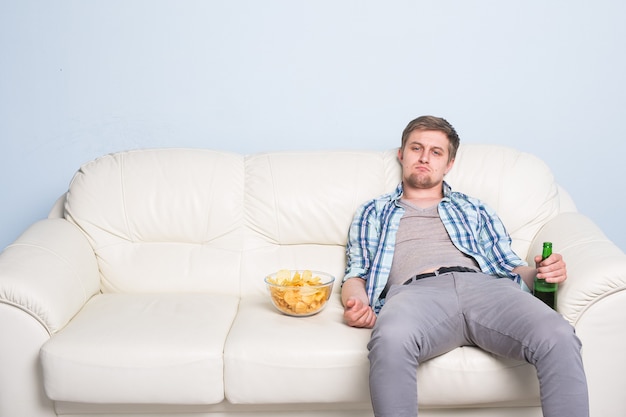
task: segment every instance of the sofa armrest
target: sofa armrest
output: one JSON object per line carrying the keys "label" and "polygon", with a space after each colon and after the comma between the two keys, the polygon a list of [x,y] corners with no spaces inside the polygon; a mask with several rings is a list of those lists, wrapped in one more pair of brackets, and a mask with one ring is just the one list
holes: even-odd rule
{"label": "sofa armrest", "polygon": [[42,220],[32,225],[13,243],[8,246],[0,255],[0,303],[11,305],[29,314],[43,325],[50,335],[64,327],[86,302],[92,296],[99,291],[99,274],[95,255],[87,239],[76,226],[63,219],[54,218]]}
{"label": "sofa armrest", "polygon": [[544,240],[553,242],[555,251],[563,255],[568,268],[568,279],[559,287],[558,300],[558,310],[574,325],[583,345],[582,351],[589,388],[591,416],[619,416],[626,415],[626,402],[614,400],[622,397],[623,388],[626,384],[626,359],[623,354],[623,347],[626,343],[626,333],[624,325],[626,321],[626,254],[610,241],[591,220],[579,213],[562,213],[543,227],[532,244],[529,258],[539,251]]}
{"label": "sofa armrest", "polygon": [[534,264],[532,258],[540,253],[543,241],[551,241],[555,252],[562,254],[566,263],[568,272],[568,279],[560,286],[558,296],[558,310],[569,322],[575,325],[589,309],[606,298],[622,291],[626,291],[626,255],[611,241],[605,235],[594,222],[582,214],[574,212],[562,213],[547,223],[539,232],[531,244],[528,258],[529,264]]}
{"label": "sofa armrest", "polygon": [[0,416],[20,416],[49,417],[56,416],[53,405],[44,393],[42,372],[39,360],[39,350],[52,334],[64,327],[92,295],[99,291],[99,274],[94,253],[86,238],[76,226],[60,218],[42,220],[34,224],[0,254],[0,332],[3,336],[0,349]]}

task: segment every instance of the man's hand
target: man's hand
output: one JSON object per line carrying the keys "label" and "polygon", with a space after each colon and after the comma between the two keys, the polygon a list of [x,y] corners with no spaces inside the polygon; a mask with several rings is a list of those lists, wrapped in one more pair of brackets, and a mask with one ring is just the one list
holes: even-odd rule
{"label": "man's hand", "polygon": [[346,300],[344,308],[344,320],[349,326],[363,328],[372,328],[376,321],[376,316],[372,308],[367,304],[363,303],[363,301],[356,297],[351,297]]}
{"label": "man's hand", "polygon": [[344,306],[344,320],[349,326],[363,328],[372,328],[376,321],[376,315],[373,310],[369,305],[367,296],[365,290],[365,280],[358,278],[352,278],[343,283],[342,290],[342,302]]}
{"label": "man's hand", "polygon": [[561,283],[567,279],[567,274],[566,265],[561,254],[554,253],[543,261],[542,257],[539,255],[534,258],[537,270],[537,277],[545,280],[550,283]]}

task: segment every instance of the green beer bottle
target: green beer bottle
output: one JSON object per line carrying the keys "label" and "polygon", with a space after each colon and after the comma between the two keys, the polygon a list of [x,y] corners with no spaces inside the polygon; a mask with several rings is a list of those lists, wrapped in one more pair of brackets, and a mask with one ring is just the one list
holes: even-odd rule
{"label": "green beer bottle", "polygon": [[[541,300],[551,308],[556,310],[557,302],[557,293],[558,283],[549,283],[542,279],[535,277],[534,282],[534,286],[533,293],[537,298]],[[552,242],[544,242],[543,245],[542,259],[546,259],[548,257],[552,254]]]}

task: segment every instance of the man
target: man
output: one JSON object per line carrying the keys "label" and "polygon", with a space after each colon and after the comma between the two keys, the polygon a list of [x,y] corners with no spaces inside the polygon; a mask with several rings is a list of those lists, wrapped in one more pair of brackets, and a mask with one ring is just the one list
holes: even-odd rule
{"label": "man", "polygon": [[370,388],[373,407],[376,417],[415,417],[417,413],[417,393],[416,368],[420,363],[460,346],[473,345],[499,356],[527,361],[536,367],[540,384],[542,408],[545,417],[567,417],[588,416],[587,387],[580,352],[581,344],[572,327],[557,313],[520,287],[522,282],[532,289],[534,276],[559,284],[566,279],[566,266],[561,255],[556,253],[544,260],[539,254],[535,259],[536,268],[530,267],[511,250],[511,240],[498,216],[479,200],[451,190],[443,177],[452,169],[460,137],[445,119],[429,116],[423,116],[410,122],[404,131],[398,157],[402,167],[402,181],[395,191],[365,203],[357,212],[351,226],[347,246],[348,262],[342,288],[345,321],[350,326],[374,329],[368,346],[370,363]]}

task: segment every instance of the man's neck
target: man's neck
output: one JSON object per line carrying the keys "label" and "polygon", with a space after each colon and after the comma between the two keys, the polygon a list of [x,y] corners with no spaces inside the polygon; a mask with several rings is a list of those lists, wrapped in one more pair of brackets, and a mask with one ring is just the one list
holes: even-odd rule
{"label": "man's neck", "polygon": [[407,201],[416,206],[422,208],[430,207],[434,205],[439,203],[443,197],[443,191],[442,187],[436,187],[432,188],[424,189],[408,188],[410,189],[405,188],[403,191],[402,200]]}

